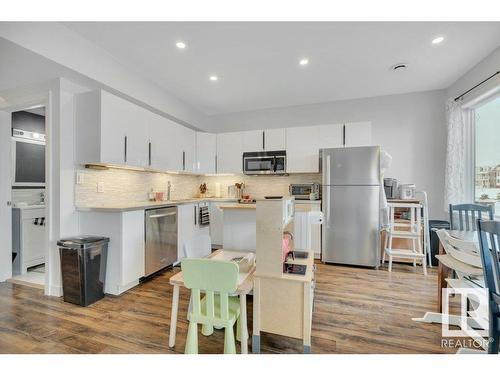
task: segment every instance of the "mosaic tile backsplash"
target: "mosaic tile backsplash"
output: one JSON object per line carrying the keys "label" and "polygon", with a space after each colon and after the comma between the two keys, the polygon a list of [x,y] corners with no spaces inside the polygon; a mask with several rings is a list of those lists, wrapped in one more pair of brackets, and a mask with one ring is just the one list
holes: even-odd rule
{"label": "mosaic tile backsplash", "polygon": [[[80,207],[98,205],[114,205],[124,203],[143,202],[148,199],[148,194],[151,190],[167,192],[167,184],[169,180],[172,186],[171,199],[182,199],[199,197],[199,184],[206,183],[208,188],[207,196],[215,196],[216,190],[216,183],[220,184],[221,197],[228,197],[228,186],[232,186],[237,182],[243,182],[245,186],[244,192],[255,198],[262,198],[267,195],[288,195],[289,184],[296,183],[321,182],[321,174],[298,174],[287,176],[247,176],[243,175],[225,176],[203,176],[172,174],[116,169],[101,170],[88,169],[78,169],[77,173],[83,174],[83,183],[75,185],[75,205]],[[97,184],[102,183],[103,192],[97,192]]]}

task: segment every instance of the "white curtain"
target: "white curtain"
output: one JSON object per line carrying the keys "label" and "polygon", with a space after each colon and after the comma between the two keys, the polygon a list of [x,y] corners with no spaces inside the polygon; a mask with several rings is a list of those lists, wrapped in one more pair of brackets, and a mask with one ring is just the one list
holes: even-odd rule
{"label": "white curtain", "polygon": [[466,179],[467,173],[467,162],[466,158],[467,150],[467,132],[465,120],[465,112],[462,107],[460,101],[456,101],[451,97],[446,103],[447,140],[446,157],[445,182],[445,193],[444,197],[445,209],[447,212],[450,204],[467,203],[467,183]]}

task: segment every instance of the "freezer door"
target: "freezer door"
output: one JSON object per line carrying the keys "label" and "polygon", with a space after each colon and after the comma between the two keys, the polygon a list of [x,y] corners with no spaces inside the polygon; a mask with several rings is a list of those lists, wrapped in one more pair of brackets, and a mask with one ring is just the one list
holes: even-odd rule
{"label": "freezer door", "polygon": [[379,186],[335,186],[325,187],[323,192],[329,195],[323,201],[325,205],[325,222],[323,226],[323,252],[322,261],[326,262],[355,265],[377,267],[380,261],[379,250],[380,237],[379,228]]}
{"label": "freezer door", "polygon": [[[328,185],[380,185],[380,150],[379,146],[371,146],[369,147],[355,147],[328,149],[322,150],[322,168],[327,168],[329,165],[329,178],[323,180],[323,184]],[[327,171],[323,170],[323,175],[326,175]]]}

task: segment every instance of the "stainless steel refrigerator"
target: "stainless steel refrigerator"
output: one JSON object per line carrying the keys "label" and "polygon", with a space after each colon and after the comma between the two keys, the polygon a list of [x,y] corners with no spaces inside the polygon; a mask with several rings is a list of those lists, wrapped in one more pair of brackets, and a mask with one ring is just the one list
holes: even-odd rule
{"label": "stainless steel refrigerator", "polygon": [[322,262],[375,267],[379,267],[380,259],[379,245],[380,241],[379,223],[380,217],[380,148],[376,146],[371,147],[356,147],[325,149],[321,149],[322,189],[322,201],[325,220],[322,229],[322,237],[323,243]]}

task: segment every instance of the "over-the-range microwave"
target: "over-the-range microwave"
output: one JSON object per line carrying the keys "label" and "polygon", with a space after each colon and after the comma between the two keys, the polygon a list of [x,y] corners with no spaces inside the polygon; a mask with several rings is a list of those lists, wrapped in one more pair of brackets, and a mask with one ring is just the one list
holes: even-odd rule
{"label": "over-the-range microwave", "polygon": [[250,152],[243,152],[243,173],[249,175],[266,175],[273,174],[275,175],[286,174],[286,151],[281,151]]}

